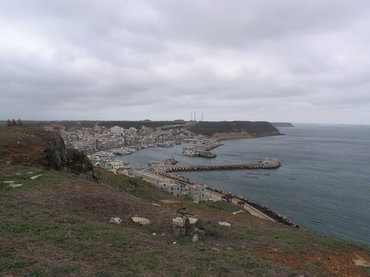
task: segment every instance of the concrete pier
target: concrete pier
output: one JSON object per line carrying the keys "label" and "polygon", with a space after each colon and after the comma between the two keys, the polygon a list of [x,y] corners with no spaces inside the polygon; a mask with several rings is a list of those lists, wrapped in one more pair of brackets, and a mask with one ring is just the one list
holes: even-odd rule
{"label": "concrete pier", "polygon": [[167,172],[186,171],[193,171],[216,170],[240,169],[272,169],[280,167],[281,163],[276,159],[271,158],[267,158],[262,161],[255,163],[244,162],[236,163],[209,164],[202,164],[178,165],[156,166],[152,167],[156,170]]}

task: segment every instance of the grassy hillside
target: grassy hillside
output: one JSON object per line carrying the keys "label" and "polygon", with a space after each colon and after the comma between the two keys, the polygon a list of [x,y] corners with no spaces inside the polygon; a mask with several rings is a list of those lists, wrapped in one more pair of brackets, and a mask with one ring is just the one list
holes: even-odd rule
{"label": "grassy hillside", "polygon": [[[352,260],[360,257],[369,261],[369,248],[349,242],[258,219],[246,213],[232,214],[238,208],[226,203],[197,203],[179,198],[177,204],[162,204],[161,199],[175,199],[172,196],[158,190],[141,180],[116,175],[100,170],[100,182],[95,182],[83,175],[76,175],[67,171],[48,171],[38,168],[19,166],[7,166],[0,168],[0,276],[227,276],[295,276],[301,274],[308,276],[366,276],[369,272],[364,268],[355,266]],[[171,221],[180,206],[184,206],[200,220],[197,226],[200,239],[197,243],[192,243],[191,236],[178,235],[172,232]],[[129,218],[136,215],[151,219],[151,224],[146,226],[135,225]],[[117,215],[123,219],[123,223],[119,225],[108,224],[109,219]],[[24,185],[18,188],[12,188],[3,182],[11,180]],[[217,221],[226,221],[231,223],[231,228],[219,227]],[[42,174],[39,178],[31,181],[30,176]]]}
{"label": "grassy hillside", "polygon": [[[0,276],[175,276],[369,276],[368,268],[355,265],[354,260],[359,260],[365,263],[370,261],[370,251],[369,247],[256,218],[246,212],[231,214],[239,207],[223,202],[207,202],[198,204],[189,199],[177,198],[155,188],[143,180],[116,175],[102,170],[97,170],[98,181],[93,180],[90,174],[76,174],[66,169],[58,171],[43,168],[38,155],[33,156],[32,145],[40,145],[37,154],[43,149],[44,135],[48,139],[53,138],[53,134],[30,128],[5,128],[0,130],[0,158],[7,156],[0,165]],[[172,226],[172,219],[181,206],[200,220],[187,235],[181,234]],[[130,218],[135,215],[149,219],[151,224],[143,226],[133,223]],[[120,217],[123,222],[118,225],[108,223],[112,217]],[[219,226],[221,220],[231,224],[230,228]],[[196,233],[200,240],[194,243],[192,239]],[[165,203],[160,200],[172,200]]]}

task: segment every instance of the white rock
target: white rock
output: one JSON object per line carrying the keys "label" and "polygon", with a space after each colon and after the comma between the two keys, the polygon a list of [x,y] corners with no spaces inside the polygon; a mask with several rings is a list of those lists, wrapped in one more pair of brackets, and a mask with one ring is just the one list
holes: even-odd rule
{"label": "white rock", "polygon": [[233,215],[235,215],[239,213],[244,212],[244,210],[240,210],[232,212]]}
{"label": "white rock", "polygon": [[370,267],[370,261],[367,261],[361,257],[357,255],[356,254],[357,258],[358,259],[354,260],[353,261],[356,266],[366,267]]}
{"label": "white rock", "polygon": [[152,203],[153,206],[157,206],[160,207],[160,204],[154,203]]}
{"label": "white rock", "polygon": [[173,223],[173,224],[179,227],[184,227],[185,223],[183,218],[181,217],[175,217],[175,219],[174,217],[172,221]]}
{"label": "white rock", "polygon": [[15,188],[21,187],[23,184],[9,184],[10,187]]}
{"label": "white rock", "polygon": [[7,184],[14,184],[15,181],[5,181],[2,183]]}
{"label": "white rock", "polygon": [[198,218],[193,217],[189,217],[189,223],[192,225],[197,224],[198,220],[199,222]]}
{"label": "white rock", "polygon": [[118,217],[114,217],[110,219],[109,223],[114,224],[121,224],[122,223],[122,219]]}
{"label": "white rock", "polygon": [[198,234],[195,234],[192,239],[192,242],[195,243],[199,240],[199,238]]}
{"label": "white rock", "polygon": [[134,216],[136,217],[131,217],[131,220],[135,223],[142,225],[146,225],[150,224],[150,220],[145,218]]}
{"label": "white rock", "polygon": [[41,174],[33,176],[31,176],[30,179],[34,180],[40,177],[41,176],[43,175]]}
{"label": "white rock", "polygon": [[221,226],[229,227],[230,229],[231,225],[231,224],[227,222],[219,222],[217,223]]}

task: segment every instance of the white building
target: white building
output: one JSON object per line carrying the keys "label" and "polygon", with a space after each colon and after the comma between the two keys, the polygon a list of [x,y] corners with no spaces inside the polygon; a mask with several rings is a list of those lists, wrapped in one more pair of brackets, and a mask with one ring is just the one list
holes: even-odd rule
{"label": "white building", "polygon": [[205,199],[205,189],[204,185],[198,184],[194,184],[196,185],[190,185],[189,188],[189,195],[194,199],[197,201],[201,201]]}
{"label": "white building", "polygon": [[166,191],[176,196],[178,196],[182,195],[182,189],[180,184],[172,183],[160,183],[159,186],[160,189],[164,191]]}
{"label": "white building", "polygon": [[119,135],[123,134],[124,130],[124,128],[117,126],[113,126],[115,127],[111,127],[110,130],[112,134]]}

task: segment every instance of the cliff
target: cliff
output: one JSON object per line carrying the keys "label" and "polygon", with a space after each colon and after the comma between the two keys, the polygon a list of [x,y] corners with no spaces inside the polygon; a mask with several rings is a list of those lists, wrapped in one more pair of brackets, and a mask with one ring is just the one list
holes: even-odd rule
{"label": "cliff", "polygon": [[65,152],[66,150],[64,142],[61,136],[55,132],[46,131],[39,128],[25,127],[21,127],[0,127],[0,164],[5,163],[24,165],[39,166],[47,164],[45,151],[49,147],[53,147],[57,151],[61,153]]}
{"label": "cliff", "polygon": [[279,131],[273,126],[268,122],[262,121],[258,122],[244,121],[223,121],[219,122],[198,122],[192,125],[189,129],[192,133],[205,135],[221,139],[251,138],[267,136],[281,135]]}
{"label": "cliff", "polygon": [[58,133],[44,130],[40,128],[13,126],[15,127],[0,127],[0,165],[14,165],[39,166],[61,170],[67,168],[80,172],[84,172],[93,171],[93,167],[90,161],[83,152],[72,148],[66,148],[64,141]]}

